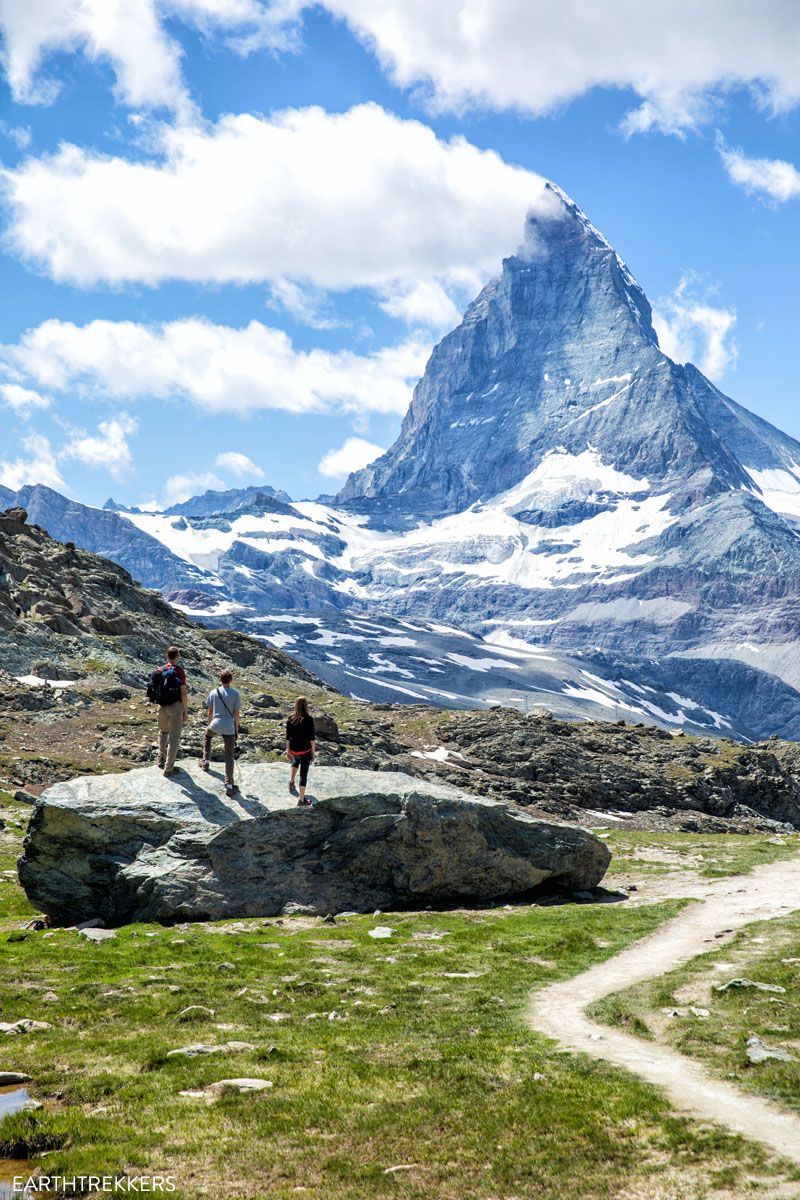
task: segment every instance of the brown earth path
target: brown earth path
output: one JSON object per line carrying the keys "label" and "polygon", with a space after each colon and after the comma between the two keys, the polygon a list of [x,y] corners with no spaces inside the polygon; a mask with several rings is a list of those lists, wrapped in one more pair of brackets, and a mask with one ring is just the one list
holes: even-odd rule
{"label": "brown earth path", "polygon": [[790,1161],[800,1164],[800,1116],[714,1077],[699,1063],[671,1049],[594,1022],[586,1014],[586,1007],[609,994],[661,975],[703,953],[725,944],[734,931],[752,922],[787,915],[800,907],[800,856],[756,868],[751,873],[683,888],[678,883],[674,895],[690,895],[697,901],[657,930],[610,959],[572,978],[554,983],[531,994],[528,1012],[529,1025],[569,1048],[627,1069],[666,1091],[675,1109],[718,1124],[761,1143]]}

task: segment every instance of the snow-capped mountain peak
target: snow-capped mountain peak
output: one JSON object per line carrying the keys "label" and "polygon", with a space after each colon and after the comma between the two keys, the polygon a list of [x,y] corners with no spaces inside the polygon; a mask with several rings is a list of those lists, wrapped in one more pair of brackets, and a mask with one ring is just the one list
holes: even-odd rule
{"label": "snow-capped mountain peak", "polygon": [[[110,555],[135,571],[143,558],[158,586],[194,614],[238,623],[251,631],[265,623],[264,636],[295,637],[290,614],[331,632],[336,611],[359,614],[361,635],[369,641],[369,613],[419,625],[421,642],[447,627],[486,646],[484,670],[460,667],[459,688],[439,687],[464,701],[464,679],[473,679],[472,699],[491,693],[489,660],[504,660],[503,679],[515,671],[508,663],[517,642],[533,657],[547,653],[563,666],[565,712],[575,677],[574,658],[587,656],[581,671],[690,699],[743,733],[800,732],[800,640],[796,596],[800,590],[800,444],[737,404],[692,366],[673,363],[658,347],[649,304],[627,265],[569,197],[552,185],[553,205],[530,214],[520,249],[468,307],[460,324],[433,351],[395,443],[380,459],[351,477],[332,503],[297,502],[263,488],[259,494],[210,494],[165,513],[102,513]],[[456,666],[448,654],[384,644],[365,657],[355,691],[368,675],[390,695],[428,695],[418,679]],[[347,660],[333,645],[306,646],[316,670],[346,678]],[[283,613],[283,623],[267,634],[267,618]]]}

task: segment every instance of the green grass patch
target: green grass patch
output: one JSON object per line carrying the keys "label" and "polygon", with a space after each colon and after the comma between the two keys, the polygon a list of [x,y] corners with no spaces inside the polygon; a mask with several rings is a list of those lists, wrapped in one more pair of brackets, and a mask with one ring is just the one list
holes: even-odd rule
{"label": "green grass patch", "polygon": [[614,829],[604,838],[614,857],[607,878],[611,878],[636,871],[644,875],[663,874],[689,869],[705,878],[718,878],[747,873],[755,867],[795,856],[800,848],[800,834],[760,835],[667,833]]}
{"label": "green grass patch", "polygon": [[[530,989],[583,970],[651,931],[681,908],[680,900],[647,906],[599,905],[532,906],[339,918],[335,924],[292,918],[175,927],[129,926],[102,944],[89,943],[74,931],[19,931],[31,908],[16,884],[0,884],[0,1019],[34,1018],[52,1028],[0,1040],[0,1066],[27,1072],[44,1109],[0,1120],[0,1157],[28,1157],[31,1170],[51,1174],[174,1174],[179,1199],[218,1195],[286,1200],[307,1194],[323,1200],[380,1200],[400,1194],[425,1200],[560,1200],[580,1194],[582,1200],[638,1200],[673,1179],[676,1197],[706,1200],[775,1176],[761,1149],[714,1129],[675,1117],[659,1091],[602,1063],[560,1051],[524,1023]],[[273,1089],[256,1095],[225,1094],[213,1104],[179,1095],[222,1078],[256,1076],[271,1080]],[[2,797],[7,828],[0,834],[0,869],[14,867],[29,809]],[[194,1058],[170,1057],[170,1050],[197,1042],[216,1043],[249,1042],[253,1048]],[[646,1015],[618,1010],[636,1032],[648,1032]],[[382,941],[368,936],[375,925],[389,925],[394,935]],[[190,1004],[214,1010],[185,1019],[179,1014]]]}
{"label": "green grass patch", "polygon": [[[304,1188],[326,1200],[361,1200],[402,1194],[458,1200],[509,1196],[553,1200],[575,1194],[576,1180],[591,1181],[586,1200],[612,1200],[637,1181],[645,1189],[672,1161],[699,1180],[696,1196],[714,1195],[709,1172],[724,1172],[740,1181],[763,1166],[763,1155],[742,1141],[673,1117],[658,1091],[601,1063],[563,1053],[524,1025],[528,990],[583,969],[652,930],[681,906],[674,902],[626,909],[610,904],[341,918],[334,926],[297,919],[184,928],[128,927],[98,946],[69,931],[39,934],[4,945],[0,963],[0,1003],[5,1021],[27,1016],[51,1022],[52,1029],[13,1039],[4,1049],[9,1066],[29,1072],[47,1109],[0,1121],[0,1145],[19,1146],[21,1136],[45,1152],[31,1162],[51,1174],[174,1172],[181,1198],[215,1194],[284,1199]],[[270,1078],[273,1090],[256,1096],[226,1095],[211,1105],[178,1094],[233,1075]],[[230,1040],[253,1043],[255,1049],[193,1059],[169,1057],[169,1050],[200,1041],[217,1044]],[[182,1021],[180,1011],[191,1003],[213,1009],[214,1016]],[[391,939],[375,940],[368,931],[380,923],[395,930]]]}
{"label": "green grass patch", "polygon": [[[4,828],[0,828],[0,930],[11,921],[21,917],[32,916],[35,911],[18,885],[16,878],[16,863],[21,850],[21,843],[30,813],[30,807],[14,801],[8,793],[0,791],[0,811]],[[0,932],[0,942],[4,939]]]}

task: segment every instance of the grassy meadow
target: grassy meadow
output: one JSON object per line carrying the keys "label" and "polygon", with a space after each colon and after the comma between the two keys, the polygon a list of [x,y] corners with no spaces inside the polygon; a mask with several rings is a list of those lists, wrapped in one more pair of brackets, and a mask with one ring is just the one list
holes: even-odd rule
{"label": "grassy meadow", "polygon": [[[10,874],[0,876],[0,1021],[30,1017],[51,1027],[17,1036],[0,1035],[0,1069],[25,1071],[42,1108],[0,1119],[0,1157],[26,1161],[32,1174],[171,1174],[179,1197],[218,1196],[355,1200],[401,1196],[440,1200],[700,1200],[773,1195],[794,1173],[743,1140],[674,1116],[658,1092],[625,1073],[565,1052],[525,1027],[523,1016],[529,990],[587,967],[655,928],[682,903],[508,906],[466,911],[341,916],[333,923],[300,917],[173,927],[130,925],[98,945],[70,930],[25,930],[30,907]],[[28,810],[3,796],[5,828],[0,834],[1,871],[12,872]],[[273,1084],[259,1093],[182,1096],[229,1077],[257,1077]],[[245,1042],[248,1047],[189,1058],[168,1053],[195,1043],[217,1044]],[[387,938],[369,936],[377,926],[392,930]]]}

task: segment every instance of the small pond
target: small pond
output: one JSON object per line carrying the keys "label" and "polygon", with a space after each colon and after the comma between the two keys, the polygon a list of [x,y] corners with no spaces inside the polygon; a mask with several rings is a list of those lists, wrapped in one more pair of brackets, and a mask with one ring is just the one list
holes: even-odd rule
{"label": "small pond", "polygon": [[[14,1161],[0,1158],[0,1200],[23,1200],[24,1196],[32,1194],[25,1191],[14,1190],[13,1183],[15,1176],[27,1178],[30,1173],[29,1166],[25,1161]],[[4,1117],[22,1109],[29,1098],[29,1093],[26,1087],[16,1086],[0,1087],[0,1120]]]}

